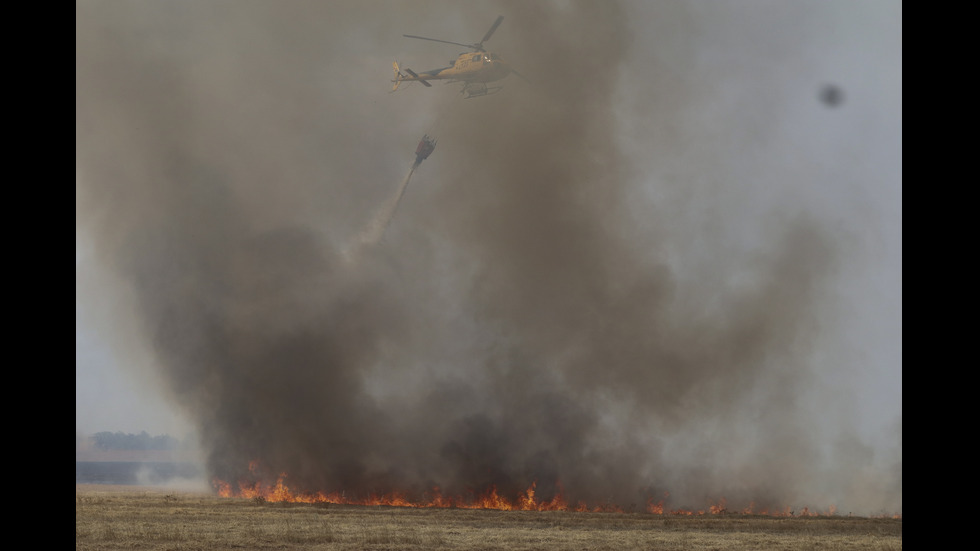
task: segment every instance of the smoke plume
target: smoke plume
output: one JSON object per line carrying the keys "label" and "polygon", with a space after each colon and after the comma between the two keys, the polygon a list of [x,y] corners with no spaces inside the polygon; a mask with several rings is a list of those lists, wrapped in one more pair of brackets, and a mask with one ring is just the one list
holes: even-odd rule
{"label": "smoke plume", "polygon": [[[132,293],[134,318],[124,322],[150,344],[170,397],[196,421],[211,476],[232,482],[248,475],[251,460],[300,489],[368,493],[399,491],[417,495],[437,486],[450,495],[496,489],[509,497],[535,483],[545,499],[561,488],[569,500],[638,505],[669,492],[672,505],[698,507],[723,496],[731,505],[839,507],[868,512],[901,510],[900,449],[886,471],[841,413],[813,418],[832,393],[820,361],[829,359],[827,326],[846,313],[834,300],[843,266],[851,256],[838,220],[807,198],[809,177],[779,149],[788,113],[797,108],[780,71],[804,50],[783,49],[716,73],[703,56],[717,15],[702,3],[529,2],[457,3],[87,1],[76,6],[76,145],[78,229],[92,236],[100,260],[121,276]],[[410,87],[388,94],[391,57],[419,71],[444,66],[459,48],[403,38],[403,33],[476,43],[499,13],[506,19],[485,46],[502,54],[528,81],[507,77],[499,94],[461,101],[452,86]],[[384,239],[363,240],[353,263],[344,254],[387,198],[402,200]],[[403,195],[398,183],[423,131],[434,131],[440,145]],[[814,93],[805,99],[826,112]]]}
{"label": "smoke plume", "polygon": [[353,261],[357,261],[364,247],[376,247],[383,238],[384,234],[391,222],[408,186],[412,176],[419,163],[415,163],[395,192],[385,201],[377,212],[354,240],[352,247],[346,252],[346,256]]}

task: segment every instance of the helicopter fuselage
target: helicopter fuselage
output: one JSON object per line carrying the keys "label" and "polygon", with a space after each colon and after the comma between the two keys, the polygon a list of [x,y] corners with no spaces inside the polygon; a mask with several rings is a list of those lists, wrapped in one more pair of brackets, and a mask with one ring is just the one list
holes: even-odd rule
{"label": "helicopter fuselage", "polygon": [[497,54],[486,52],[478,52],[474,53],[463,53],[458,56],[452,68],[444,70],[449,74],[449,78],[471,82],[492,82],[506,77],[511,71],[510,66]]}
{"label": "helicopter fuselage", "polygon": [[471,83],[485,83],[499,80],[507,76],[511,71],[510,66],[497,54],[486,52],[461,53],[451,66],[422,72],[418,74],[418,78],[412,77],[406,77],[400,80],[408,81],[413,80],[440,80],[459,81]]}

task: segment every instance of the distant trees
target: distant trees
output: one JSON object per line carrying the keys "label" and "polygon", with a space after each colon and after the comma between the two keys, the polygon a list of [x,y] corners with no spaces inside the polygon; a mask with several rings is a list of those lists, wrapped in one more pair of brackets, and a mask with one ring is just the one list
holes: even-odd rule
{"label": "distant trees", "polygon": [[151,436],[145,431],[136,434],[117,432],[99,432],[91,436],[95,448],[102,450],[178,450],[181,446],[181,442],[177,439],[168,435]]}

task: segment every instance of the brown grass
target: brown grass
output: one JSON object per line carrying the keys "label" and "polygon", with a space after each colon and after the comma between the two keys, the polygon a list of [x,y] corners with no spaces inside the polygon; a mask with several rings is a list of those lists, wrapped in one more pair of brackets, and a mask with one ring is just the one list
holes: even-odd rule
{"label": "brown grass", "polygon": [[482,550],[576,549],[580,550],[667,549],[702,550],[743,549],[788,550],[900,550],[902,546],[902,520],[855,517],[806,517],[780,518],[745,515],[717,515],[697,517],[675,517],[635,513],[511,512],[488,510],[431,509],[274,503],[240,498],[221,498],[208,494],[139,487],[76,486],[76,550],[191,550],[256,549],[428,550],[433,549]]}

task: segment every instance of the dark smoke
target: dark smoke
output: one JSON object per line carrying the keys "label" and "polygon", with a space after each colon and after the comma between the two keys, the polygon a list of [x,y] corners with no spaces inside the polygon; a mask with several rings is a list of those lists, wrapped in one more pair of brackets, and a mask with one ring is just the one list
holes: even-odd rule
{"label": "dark smoke", "polygon": [[[257,459],[271,477],[285,471],[293,488],[364,494],[396,490],[419,494],[439,485],[450,496],[495,487],[510,498],[536,481],[543,499],[562,487],[569,500],[639,505],[668,491],[675,506],[701,507],[712,498],[762,507],[843,505],[871,508],[895,506],[894,479],[871,485],[871,497],[846,493],[852,475],[828,467],[826,441],[804,404],[820,383],[810,356],[819,345],[827,298],[844,253],[829,222],[802,208],[758,216],[762,230],[746,261],[722,234],[740,217],[741,202],[696,230],[676,213],[694,205],[719,206],[693,191],[674,192],[657,201],[637,190],[645,184],[636,158],[690,150],[677,128],[694,110],[684,102],[702,88],[655,55],[637,68],[633,5],[610,2],[389,3],[337,2],[87,2],[76,4],[76,146],[78,230],[91,233],[100,258],[131,285],[138,319],[130,321],[151,345],[174,401],[194,416],[213,476],[230,482],[249,475],[249,462]],[[456,103],[448,86],[387,93],[391,56],[410,57],[404,64],[422,70],[444,65],[457,49],[405,41],[403,33],[476,42],[499,12],[506,18],[491,41],[531,82],[509,77],[501,94]],[[401,180],[421,133],[453,104],[438,130],[439,148],[416,174],[385,240],[349,258],[343,252]],[[649,151],[636,152],[623,142],[622,90],[641,69],[664,77],[646,82],[650,102],[633,114],[665,123]],[[672,3],[661,12],[692,33],[676,47],[695,48],[697,11]],[[720,192],[739,173],[703,166]],[[678,255],[697,249],[698,274],[678,267]],[[834,448],[850,457],[868,453],[858,440]]]}

